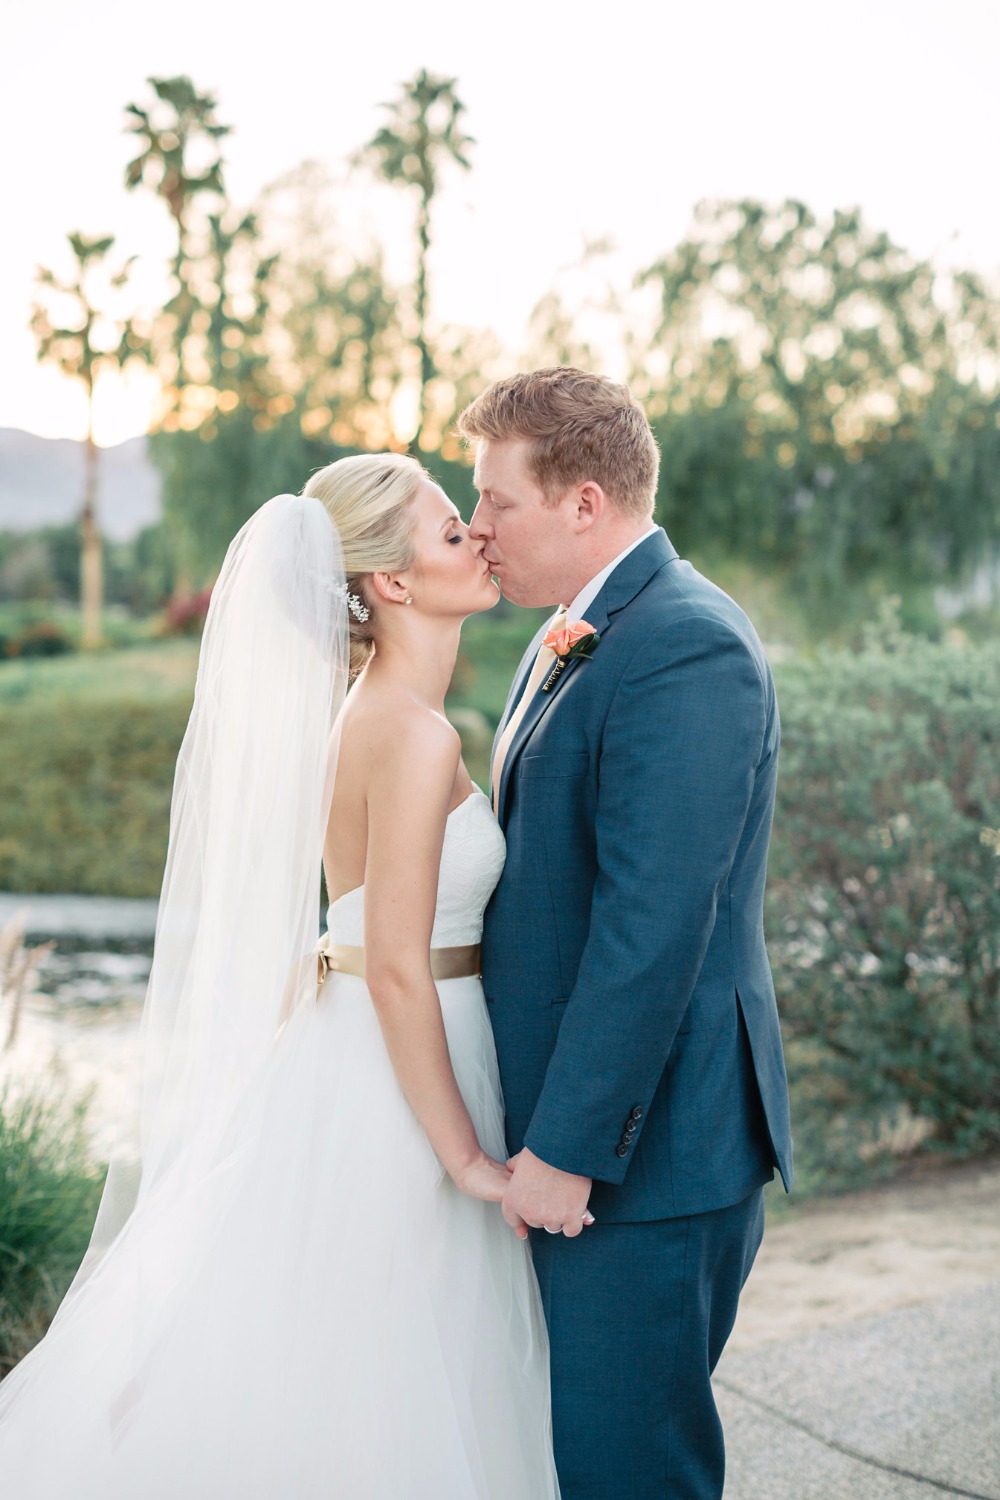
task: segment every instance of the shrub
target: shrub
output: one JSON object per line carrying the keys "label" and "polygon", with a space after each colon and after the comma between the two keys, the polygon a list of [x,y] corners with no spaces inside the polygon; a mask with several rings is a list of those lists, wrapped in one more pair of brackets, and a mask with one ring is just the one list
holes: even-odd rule
{"label": "shrub", "polygon": [[74,644],[56,621],[46,620],[28,624],[18,633],[0,635],[0,657],[9,658],[49,657],[66,654],[74,650]]}
{"label": "shrub", "polygon": [[193,594],[172,596],[168,601],[165,607],[161,632],[166,635],[200,636],[203,630],[211,599],[211,589],[205,589]]}
{"label": "shrub", "polygon": [[90,1163],[84,1122],[86,1103],[68,1104],[60,1098],[34,1094],[16,1096],[5,1090],[0,1093],[0,1376],[12,1367],[44,1333],[86,1250],[103,1184],[103,1171]]}
{"label": "shrub", "polygon": [[44,621],[26,629],[18,641],[8,643],[7,655],[15,654],[25,657],[47,657],[65,654],[73,650],[73,645],[57,624],[52,621]]}
{"label": "shrub", "polygon": [[783,724],[782,762],[769,888],[769,929],[793,1089],[797,1134],[810,1170],[834,1179],[918,1146],[969,1154],[1000,1144],[1000,693],[1000,647],[930,643],[886,625],[857,652],[832,651],[780,671],[779,691]]}
{"label": "shrub", "polygon": [[109,700],[12,702],[4,707],[4,735],[0,747],[0,889],[29,892],[71,892],[150,897],[158,895],[166,850],[169,806],[176,757],[190,708],[188,695],[158,703]]}

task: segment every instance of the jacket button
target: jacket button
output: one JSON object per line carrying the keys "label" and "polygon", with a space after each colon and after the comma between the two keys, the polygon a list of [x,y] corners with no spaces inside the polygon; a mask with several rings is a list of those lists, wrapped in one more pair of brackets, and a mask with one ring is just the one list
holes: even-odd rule
{"label": "jacket button", "polygon": [[629,1120],[625,1127],[625,1134],[627,1137],[631,1137],[637,1129],[637,1125],[633,1120]]}
{"label": "jacket button", "polygon": [[619,1158],[624,1158],[628,1153],[628,1145],[623,1143],[618,1145],[616,1149],[616,1153]]}
{"label": "jacket button", "polygon": [[636,1105],[631,1111],[631,1119],[637,1121],[642,1118],[643,1112],[643,1107]]}

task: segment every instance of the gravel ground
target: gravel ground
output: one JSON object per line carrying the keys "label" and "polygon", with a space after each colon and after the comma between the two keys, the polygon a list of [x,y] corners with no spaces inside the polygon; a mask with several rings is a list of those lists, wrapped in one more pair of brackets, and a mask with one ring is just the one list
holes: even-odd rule
{"label": "gravel ground", "polygon": [[951,1495],[1000,1500],[1000,1161],[938,1170],[881,1188],[809,1206],[770,1228],[743,1298],[738,1324],[716,1376],[717,1395],[728,1439],[727,1500],[889,1500]]}

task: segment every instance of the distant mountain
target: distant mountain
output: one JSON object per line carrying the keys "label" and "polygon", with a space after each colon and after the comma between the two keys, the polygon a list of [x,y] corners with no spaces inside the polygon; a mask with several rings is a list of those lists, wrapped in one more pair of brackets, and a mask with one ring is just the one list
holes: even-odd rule
{"label": "distant mountain", "polygon": [[[84,477],[84,444],[69,439],[48,439],[19,430],[0,428],[0,530],[22,531],[70,522],[79,515]],[[160,476],[147,457],[147,439],[141,436],[100,451],[98,518],[102,532],[109,540],[124,541],[160,518]]]}

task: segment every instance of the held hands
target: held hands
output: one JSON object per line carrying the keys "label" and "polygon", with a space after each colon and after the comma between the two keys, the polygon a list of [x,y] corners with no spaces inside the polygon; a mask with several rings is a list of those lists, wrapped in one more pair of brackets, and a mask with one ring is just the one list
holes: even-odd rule
{"label": "held hands", "polygon": [[564,1172],[550,1166],[525,1148],[504,1165],[480,1149],[471,1159],[449,1169],[449,1174],[462,1192],[484,1201],[501,1203],[505,1220],[521,1239],[527,1239],[529,1226],[574,1237],[595,1221],[587,1206],[592,1184],[590,1178]]}
{"label": "held hands", "polygon": [[587,1207],[592,1185],[591,1178],[564,1172],[547,1164],[525,1147],[506,1164],[510,1170],[507,1189],[503,1196],[502,1207],[505,1220],[522,1239],[527,1238],[528,1227],[545,1228],[550,1232],[575,1237],[585,1226],[595,1222]]}
{"label": "held hands", "polygon": [[448,1172],[458,1188],[468,1195],[485,1201],[501,1203],[511,1179],[512,1173],[508,1167],[480,1150],[472,1159]]}

